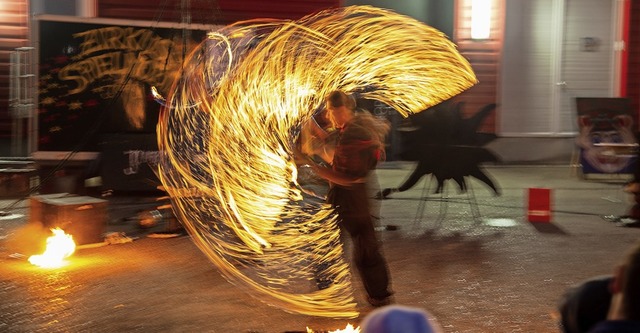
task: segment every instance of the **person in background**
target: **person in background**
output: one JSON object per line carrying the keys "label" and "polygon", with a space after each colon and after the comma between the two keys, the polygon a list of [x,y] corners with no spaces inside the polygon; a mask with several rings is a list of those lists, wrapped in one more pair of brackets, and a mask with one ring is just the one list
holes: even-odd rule
{"label": "person in background", "polygon": [[582,282],[568,289],[562,298],[559,305],[559,309],[561,329],[563,333],[586,333],[598,323],[602,321],[606,320],[611,302],[612,295],[610,290],[610,286],[613,278],[610,274],[605,276],[598,276]]}
{"label": "person in background", "polygon": [[398,305],[390,305],[374,310],[366,316],[361,324],[362,329],[362,333],[440,333],[444,331],[442,329],[433,316],[426,311],[418,308]]}
{"label": "person in background", "polygon": [[631,250],[624,261],[614,269],[613,278],[610,285],[610,290],[612,294],[611,302],[606,320],[600,322],[588,332],[593,333],[636,333],[640,332],[640,241]]}

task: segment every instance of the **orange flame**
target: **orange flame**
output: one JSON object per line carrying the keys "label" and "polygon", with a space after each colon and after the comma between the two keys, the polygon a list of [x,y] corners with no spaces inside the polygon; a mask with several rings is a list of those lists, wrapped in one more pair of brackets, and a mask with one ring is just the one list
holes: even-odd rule
{"label": "orange flame", "polygon": [[355,327],[355,328],[350,324],[349,324],[345,327],[346,328],[341,330],[339,329],[334,331],[330,331],[330,333],[359,333],[361,332],[360,327]]}
{"label": "orange flame", "polygon": [[65,259],[74,253],[76,246],[72,236],[67,234],[60,228],[51,229],[53,236],[47,238],[45,251],[39,255],[33,255],[28,259],[31,264],[44,268],[58,268],[64,266],[68,263]]}
{"label": "orange flame", "polygon": [[[349,324],[344,328],[346,329],[340,329],[333,331],[329,331],[329,333],[360,333],[361,331],[359,326],[354,328],[353,325]],[[307,333],[313,333],[315,332],[311,329],[307,327]]]}

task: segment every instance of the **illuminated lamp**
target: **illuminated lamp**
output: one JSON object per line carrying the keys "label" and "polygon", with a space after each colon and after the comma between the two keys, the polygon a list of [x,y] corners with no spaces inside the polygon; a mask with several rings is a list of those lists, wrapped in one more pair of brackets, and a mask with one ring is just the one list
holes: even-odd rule
{"label": "illuminated lamp", "polygon": [[472,0],[471,9],[471,38],[479,40],[486,39],[490,38],[491,18],[491,4],[493,0]]}

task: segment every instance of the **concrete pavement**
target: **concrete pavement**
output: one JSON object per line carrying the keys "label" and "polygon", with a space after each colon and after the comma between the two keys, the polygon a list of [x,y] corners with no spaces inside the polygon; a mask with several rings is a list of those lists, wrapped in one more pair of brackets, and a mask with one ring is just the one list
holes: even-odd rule
{"label": "concrete pavement", "polygon": [[[380,201],[381,224],[398,225],[398,231],[379,231],[390,267],[396,303],[424,308],[434,314],[447,332],[559,332],[555,313],[557,301],[569,286],[591,276],[610,273],[627,249],[640,238],[640,228],[621,227],[604,219],[605,215],[624,215],[631,206],[630,198],[622,190],[624,175],[588,180],[579,179],[568,166],[491,166],[485,168],[503,192],[497,197],[481,182],[470,180],[480,216],[475,219],[467,195],[457,193],[455,182],[448,182],[446,200],[429,193],[429,200],[423,200],[423,182],[406,192],[392,194],[391,199]],[[350,320],[312,317],[287,313],[259,302],[223,279],[188,237],[157,239],[145,237],[150,230],[139,230],[133,217],[138,211],[155,205],[153,197],[110,198],[108,231],[121,231],[136,239],[132,242],[78,250],[68,267],[52,271],[36,268],[23,259],[11,255],[17,252],[17,241],[27,223],[28,201],[21,201],[9,211],[18,217],[0,219],[0,332],[271,332],[304,331],[306,327],[319,331],[342,329],[348,323],[357,324],[369,309],[360,282],[355,280],[356,297],[362,317]],[[536,187],[552,189],[552,223],[529,223],[525,217],[526,189]],[[411,171],[411,163],[387,163],[376,170],[381,188],[398,186]],[[420,214],[420,204],[424,204],[424,214]]]}

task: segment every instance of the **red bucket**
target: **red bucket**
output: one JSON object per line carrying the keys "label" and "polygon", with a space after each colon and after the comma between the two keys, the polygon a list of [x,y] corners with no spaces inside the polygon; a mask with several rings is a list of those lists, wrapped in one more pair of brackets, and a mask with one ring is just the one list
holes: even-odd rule
{"label": "red bucket", "polygon": [[528,188],[528,203],[527,216],[529,222],[544,222],[546,223],[551,222],[551,189],[545,188]]}

